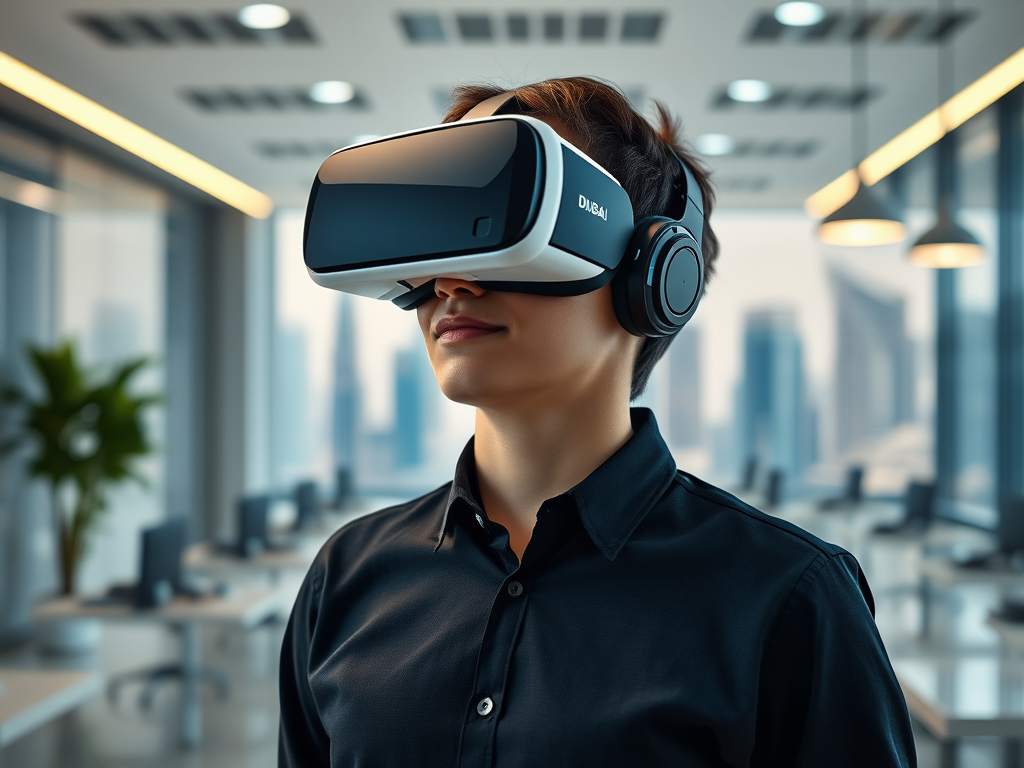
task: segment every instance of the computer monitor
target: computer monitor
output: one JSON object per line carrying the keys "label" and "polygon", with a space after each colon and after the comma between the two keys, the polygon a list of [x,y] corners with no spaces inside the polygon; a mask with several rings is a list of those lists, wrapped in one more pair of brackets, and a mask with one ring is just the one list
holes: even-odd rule
{"label": "computer monitor", "polygon": [[767,508],[773,508],[778,506],[782,502],[784,490],[785,472],[780,469],[774,469],[769,473],[765,499],[765,504]]}
{"label": "computer monitor", "polygon": [[934,515],[935,483],[927,482],[913,481],[908,486],[905,499],[905,518],[907,522],[914,521],[924,525],[929,525],[932,521]]}
{"label": "computer monitor", "polygon": [[863,466],[853,466],[847,469],[847,475],[843,498],[846,501],[858,503],[862,500],[863,492],[862,487],[865,470]]}
{"label": "computer monitor", "polygon": [[741,486],[742,490],[752,490],[756,481],[758,462],[756,456],[750,456],[745,463]]}
{"label": "computer monitor", "polygon": [[237,511],[238,519],[238,536],[237,543],[239,556],[247,558],[255,557],[268,548],[268,524],[270,500],[269,495],[254,495],[239,498]]}
{"label": "computer monitor", "polygon": [[142,548],[139,580],[134,590],[135,606],[139,608],[149,608],[158,607],[169,600],[181,586],[181,561],[187,538],[187,529],[186,520],[182,517],[174,517],[161,524],[144,530],[141,536]]}
{"label": "computer monitor", "polygon": [[350,467],[346,466],[341,466],[336,468],[335,474],[336,484],[334,500],[334,508],[341,509],[352,494],[353,488],[352,471]]}
{"label": "computer monitor", "polygon": [[294,499],[296,511],[295,529],[300,530],[307,529],[315,526],[319,520],[319,490],[316,482],[310,480],[298,483],[294,490]]}
{"label": "computer monitor", "polygon": [[1024,551],[1024,498],[1018,497],[1010,497],[1002,500],[999,506],[998,539],[999,549],[1004,552],[1009,553]]}

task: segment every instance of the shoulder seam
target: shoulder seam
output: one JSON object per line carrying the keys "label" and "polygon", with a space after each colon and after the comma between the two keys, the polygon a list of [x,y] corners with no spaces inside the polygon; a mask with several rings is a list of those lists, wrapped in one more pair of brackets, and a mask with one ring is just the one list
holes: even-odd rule
{"label": "shoulder seam", "polygon": [[682,481],[682,470],[677,470],[673,479],[683,490],[710,502],[740,513],[752,520],[769,526],[793,537],[801,540],[814,548],[820,553],[828,557],[846,552],[840,548],[835,548],[840,551],[832,551],[823,547],[815,541],[797,532],[777,524],[767,513],[760,513],[766,517],[757,517],[744,507],[719,499],[710,496],[693,487],[687,487]]}
{"label": "shoulder seam", "polygon": [[844,550],[830,554],[821,552],[813,558],[806,568],[796,580],[786,600],[783,608],[775,622],[765,644],[765,651],[766,655],[772,650],[777,632],[784,622],[784,620],[791,610],[794,600],[797,595],[807,591],[824,568],[837,558],[848,557],[855,559],[852,554]]}

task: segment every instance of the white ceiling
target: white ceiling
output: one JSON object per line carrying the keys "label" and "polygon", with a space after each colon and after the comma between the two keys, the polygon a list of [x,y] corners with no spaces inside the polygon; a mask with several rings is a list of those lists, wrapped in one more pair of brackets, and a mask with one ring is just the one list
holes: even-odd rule
{"label": "white ceiling", "polygon": [[[779,86],[846,86],[850,83],[849,45],[752,45],[743,41],[755,13],[774,5],[754,0],[649,1],[640,7],[629,1],[597,6],[590,0],[516,0],[512,3],[469,1],[452,7],[427,0],[312,1],[286,6],[305,15],[319,41],[318,45],[262,47],[227,46],[107,47],[72,21],[73,12],[237,11],[240,5],[142,0],[1,0],[0,5],[0,49],[38,69],[271,195],[279,206],[302,206],[320,158],[268,159],[255,149],[263,141],[300,141],[342,145],[358,134],[384,134],[437,122],[436,90],[465,80],[492,79],[504,84],[580,74],[602,77],[666,102],[683,120],[688,139],[709,131],[727,133],[739,139],[816,140],[819,149],[804,159],[716,158],[711,161],[724,187],[719,203],[726,206],[792,207],[850,166],[849,112],[768,112],[712,110],[712,95],[732,78],[761,78]],[[434,46],[408,44],[396,19],[399,11],[436,10],[448,19],[456,12],[563,11],[570,17],[583,11],[605,11],[617,19],[627,10],[664,11],[667,19],[656,44],[598,43],[466,43],[457,40]],[[870,145],[875,148],[936,106],[937,94],[935,45],[871,45],[869,79],[883,91],[870,108]],[[201,87],[307,86],[322,79],[348,80],[365,94],[371,106],[367,111],[204,113],[180,97],[183,89]],[[955,38],[956,87],[961,88],[1024,45],[1024,0],[958,0],[957,9],[973,8],[978,14]],[[872,10],[935,10],[935,1],[872,0]],[[736,179],[768,179],[760,193],[729,189]],[[847,10],[849,4],[824,2],[827,9]]]}

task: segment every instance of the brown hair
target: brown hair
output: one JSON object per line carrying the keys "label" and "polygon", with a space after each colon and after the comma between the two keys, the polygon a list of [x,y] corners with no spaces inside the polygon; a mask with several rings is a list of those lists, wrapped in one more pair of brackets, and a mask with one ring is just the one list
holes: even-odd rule
{"label": "brown hair", "polygon": [[[649,215],[663,215],[670,206],[677,177],[682,172],[672,154],[673,150],[691,169],[701,189],[705,212],[702,246],[707,281],[713,275],[719,248],[717,239],[709,223],[714,201],[709,172],[679,137],[679,123],[661,102],[655,101],[658,123],[656,128],[636,111],[619,88],[608,82],[588,77],[570,77],[553,79],[509,89],[490,84],[465,84],[454,87],[444,122],[456,122],[478,103],[507,90],[513,92],[524,114],[559,121],[570,134],[567,138],[615,177],[629,195],[636,220]],[[630,399],[634,400],[643,393],[654,366],[676,336],[645,339],[633,365]]]}

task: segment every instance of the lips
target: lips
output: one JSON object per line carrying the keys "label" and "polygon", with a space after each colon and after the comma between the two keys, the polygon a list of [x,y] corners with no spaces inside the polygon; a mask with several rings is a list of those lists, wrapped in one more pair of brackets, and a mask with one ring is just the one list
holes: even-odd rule
{"label": "lips", "polygon": [[493,334],[504,329],[500,326],[493,325],[465,315],[446,315],[439,320],[434,330],[435,337],[442,342],[451,343],[473,339]]}

